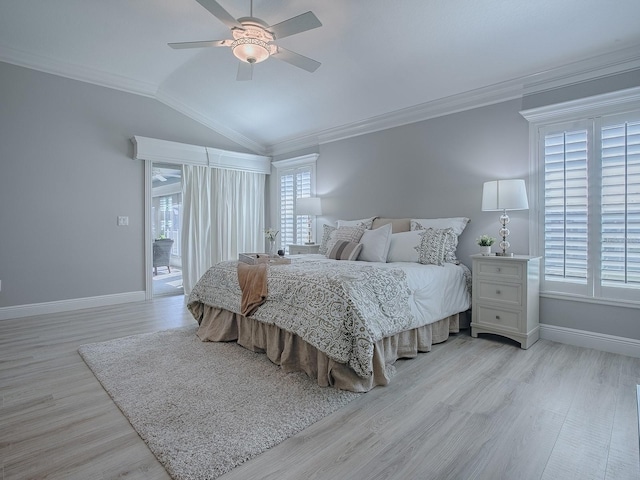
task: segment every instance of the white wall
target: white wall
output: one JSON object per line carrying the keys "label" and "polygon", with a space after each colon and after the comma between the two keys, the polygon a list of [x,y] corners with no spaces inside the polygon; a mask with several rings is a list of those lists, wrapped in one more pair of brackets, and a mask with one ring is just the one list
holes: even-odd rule
{"label": "white wall", "polygon": [[[133,159],[132,135],[139,135],[239,151],[247,150],[155,100],[31,70],[0,62],[0,255],[0,307],[24,305],[144,291],[144,193],[143,162]],[[118,215],[129,216],[129,227],[115,226]]]}

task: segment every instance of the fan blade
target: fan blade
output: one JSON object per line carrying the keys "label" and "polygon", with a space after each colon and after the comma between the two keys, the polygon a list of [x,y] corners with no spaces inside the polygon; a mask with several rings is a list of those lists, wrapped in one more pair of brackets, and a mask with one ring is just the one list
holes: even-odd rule
{"label": "fan blade", "polygon": [[270,32],[274,33],[276,39],[278,39],[293,35],[322,26],[322,25],[318,18],[310,11],[289,19],[267,28]]}
{"label": "fan blade", "polygon": [[239,81],[248,81],[252,80],[253,68],[253,64],[247,63],[239,60],[237,75],[236,80]]}
{"label": "fan blade", "polygon": [[229,28],[238,28],[244,30],[243,24],[241,24],[226,11],[217,1],[213,0],[195,0]]}
{"label": "fan blade", "polygon": [[277,48],[277,52],[271,55],[271,56],[275,58],[291,64],[312,73],[316,71],[320,67],[321,63],[317,61],[278,46]]}
{"label": "fan blade", "polygon": [[211,41],[182,42],[172,43],[167,44],[172,48],[177,49],[198,48],[205,47],[213,47],[230,46],[233,40],[213,40]]}

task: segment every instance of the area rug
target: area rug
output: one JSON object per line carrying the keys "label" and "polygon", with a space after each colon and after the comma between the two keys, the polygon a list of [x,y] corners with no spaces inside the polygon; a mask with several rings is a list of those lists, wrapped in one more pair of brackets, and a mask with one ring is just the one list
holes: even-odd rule
{"label": "area rug", "polygon": [[303,373],[285,373],[262,354],[253,353],[234,343],[201,342],[195,335],[196,325],[172,330],[127,337],[106,342],[80,346],[79,353],[131,424],[172,477],[177,480],[214,479],[298,432],[353,400],[361,394],[320,387]]}

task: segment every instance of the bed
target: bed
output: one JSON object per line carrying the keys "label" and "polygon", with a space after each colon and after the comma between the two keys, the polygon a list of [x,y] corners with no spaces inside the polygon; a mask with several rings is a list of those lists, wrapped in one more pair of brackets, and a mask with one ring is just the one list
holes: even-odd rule
{"label": "bed", "polygon": [[[270,265],[266,268],[265,279],[268,294],[248,313],[239,282],[237,261],[222,262],[210,268],[195,285],[187,300],[187,307],[199,324],[197,335],[202,341],[234,341],[252,351],[262,352],[286,371],[304,371],[320,385],[361,392],[389,383],[396,359],[414,357],[420,352],[428,352],[434,343],[441,343],[460,328],[460,315],[470,307],[470,271],[454,259],[436,264],[425,264],[415,261],[416,247],[406,248],[418,239],[424,241],[425,233],[408,233],[414,225],[409,219],[375,219],[368,223],[340,224],[322,238],[329,243],[328,250],[335,250],[337,242],[331,243],[336,234],[363,225],[369,233],[362,235],[362,243],[347,242],[364,248],[355,255],[369,260],[335,260],[330,253],[292,256],[290,265]],[[381,240],[372,243],[366,239],[381,237],[384,231],[389,231],[384,256],[375,256]],[[455,247],[461,228],[455,235]]]}

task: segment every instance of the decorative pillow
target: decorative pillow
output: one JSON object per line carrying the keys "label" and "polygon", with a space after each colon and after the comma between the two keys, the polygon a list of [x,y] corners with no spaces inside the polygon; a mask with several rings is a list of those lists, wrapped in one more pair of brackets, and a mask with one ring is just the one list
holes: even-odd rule
{"label": "decorative pillow", "polygon": [[445,249],[445,260],[444,258],[445,263],[451,263],[459,265],[460,263],[456,256],[457,247],[458,243],[458,237],[453,230],[447,234],[447,243]]}
{"label": "decorative pillow", "polygon": [[330,259],[341,260],[356,260],[362,249],[362,244],[348,241],[344,240],[337,240],[333,245],[333,246],[326,256]]}
{"label": "decorative pillow", "polygon": [[390,246],[387,258],[387,262],[412,262],[417,263],[419,259],[418,251],[414,248],[420,244],[421,240],[421,231],[409,231],[407,232],[402,232],[391,235],[391,239]]}
{"label": "decorative pillow", "polygon": [[357,226],[360,224],[364,224],[366,229],[372,229],[373,222],[376,217],[367,218],[358,220],[337,220],[336,225],[338,228],[343,227],[348,227]]}
{"label": "decorative pillow", "polygon": [[441,266],[445,263],[445,256],[447,251],[450,246],[450,236],[454,235],[452,228],[442,229],[437,229],[430,228],[421,231],[421,241],[419,245],[415,247],[419,255],[419,263],[424,264],[429,264]]}
{"label": "decorative pillow", "polygon": [[365,230],[360,240],[362,246],[362,250],[358,258],[359,261],[376,262],[386,262],[390,246],[392,233],[392,224],[388,224],[373,230]]}
{"label": "decorative pillow", "polygon": [[323,225],[323,234],[318,253],[321,254],[326,255],[328,250],[327,248],[331,232],[332,233],[335,229],[336,231],[336,227],[331,226],[327,224]]}
{"label": "decorative pillow", "polygon": [[358,243],[360,240],[365,230],[364,224],[359,224],[358,226],[348,227],[340,227],[331,232],[327,244],[327,252],[331,251],[335,243],[340,240],[345,240],[351,242]]}
{"label": "decorative pillow", "polygon": [[457,235],[461,235],[470,219],[466,217],[453,217],[451,218],[418,219],[411,219],[411,230],[422,230],[430,228],[441,229],[452,228],[454,233]]}

